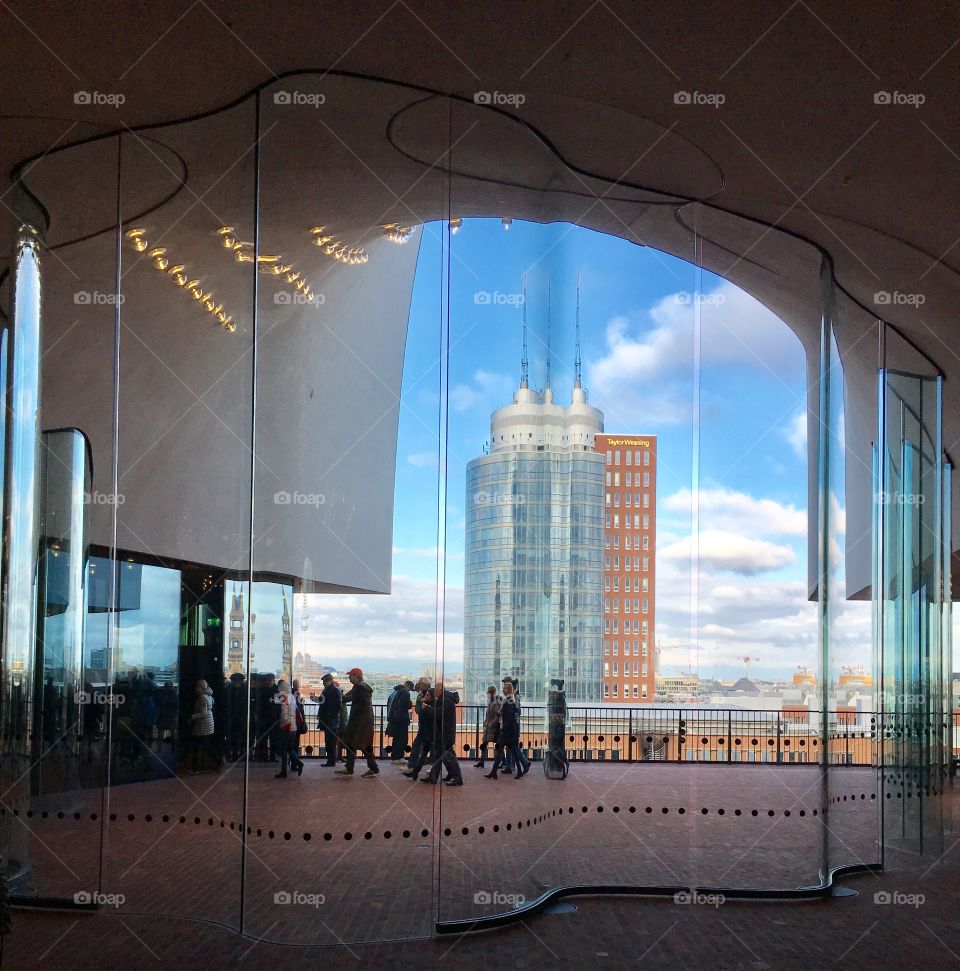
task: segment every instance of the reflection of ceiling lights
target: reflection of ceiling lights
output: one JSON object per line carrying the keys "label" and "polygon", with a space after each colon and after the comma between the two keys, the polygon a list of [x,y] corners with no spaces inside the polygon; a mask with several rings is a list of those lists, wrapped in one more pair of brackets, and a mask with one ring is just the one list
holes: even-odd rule
{"label": "reflection of ceiling lights", "polygon": [[300,272],[296,270],[293,264],[285,263],[281,255],[263,255],[255,256],[253,243],[238,240],[233,226],[222,226],[217,232],[225,248],[233,252],[236,260],[242,263],[253,263],[256,259],[258,271],[264,274],[281,278],[301,294],[306,301],[312,300],[313,292]]}
{"label": "reflection of ceiling lights", "polygon": [[501,221],[502,221],[502,225],[504,230],[509,230],[512,224],[512,217],[503,217]]}
{"label": "reflection of ceiling lights", "polygon": [[449,220],[449,228],[451,233],[454,234],[458,233],[462,227],[463,222],[462,218],[458,217],[454,217]]}
{"label": "reflection of ceiling lights", "polygon": [[235,332],[236,326],[231,316],[224,310],[223,305],[216,302],[211,292],[204,292],[200,285],[200,279],[190,279],[184,264],[171,264],[171,260],[168,256],[166,246],[151,247],[146,237],[146,228],[138,227],[125,232],[126,237],[131,240],[133,248],[140,253],[145,253],[159,271],[188,293],[206,310],[215,317],[221,326],[229,332]]}
{"label": "reflection of ceiling lights", "polygon": [[405,244],[409,239],[413,232],[415,227],[411,226],[404,226],[398,223],[390,223],[384,225],[384,236],[391,242],[398,244]]}
{"label": "reflection of ceiling lights", "polygon": [[316,226],[311,228],[310,232],[313,236],[313,244],[321,248],[325,254],[347,265],[356,265],[365,264],[368,260],[368,255],[362,247],[349,247],[333,235],[326,233],[326,226]]}

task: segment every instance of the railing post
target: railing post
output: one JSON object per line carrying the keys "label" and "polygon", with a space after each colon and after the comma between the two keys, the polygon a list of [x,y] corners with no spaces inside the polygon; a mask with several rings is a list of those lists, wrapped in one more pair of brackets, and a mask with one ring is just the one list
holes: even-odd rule
{"label": "railing post", "polygon": [[631,706],[628,712],[628,740],[627,761],[632,764],[634,757],[633,751],[634,745],[633,718],[633,710]]}
{"label": "railing post", "polygon": [[727,761],[729,764],[732,760],[732,711],[728,711],[727,742]]}
{"label": "railing post", "polygon": [[777,718],[777,743],[776,748],[777,760],[776,758],[777,764],[781,764],[782,760],[781,744],[782,718],[782,711]]}

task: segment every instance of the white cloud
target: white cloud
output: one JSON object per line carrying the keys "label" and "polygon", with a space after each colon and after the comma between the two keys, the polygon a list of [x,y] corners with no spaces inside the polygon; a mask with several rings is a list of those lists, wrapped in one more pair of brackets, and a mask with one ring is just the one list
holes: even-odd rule
{"label": "white cloud", "polygon": [[[722,530],[701,530],[698,534],[695,552],[699,569],[711,572],[727,571],[748,576],[776,570],[793,564],[797,559],[792,547],[763,540],[753,539]],[[688,536],[660,550],[659,557],[666,561],[689,562],[694,545],[690,536]]]}
{"label": "white cloud", "polygon": [[807,532],[807,512],[791,504],[784,504],[772,499],[754,497],[746,493],[721,487],[709,487],[698,490],[696,494],[686,487],[661,500],[658,510],[689,516],[693,502],[697,502],[701,529],[711,528],[751,536],[805,536]]}
{"label": "white cloud", "polygon": [[807,460],[807,412],[799,412],[793,416],[781,432],[800,459]]}
{"label": "white cloud", "polygon": [[407,461],[411,466],[436,470],[439,466],[438,456],[436,452],[421,452],[408,455]]}
{"label": "white cloud", "polygon": [[[680,294],[671,294],[662,299],[648,311],[649,321],[635,322],[624,316],[613,317],[606,326],[607,353],[588,368],[590,388],[600,396],[616,386],[622,387],[631,382],[656,381],[693,375],[695,305]],[[752,297],[732,284],[725,281],[711,293],[701,296],[700,362],[702,367],[736,365],[768,370],[776,374],[803,366],[803,350],[796,336],[779,318]]]}
{"label": "white cloud", "polygon": [[457,384],[450,390],[450,404],[454,411],[463,412],[478,407],[483,407],[488,410],[492,410],[509,402],[517,383],[510,375],[482,370],[475,371],[471,384]]}

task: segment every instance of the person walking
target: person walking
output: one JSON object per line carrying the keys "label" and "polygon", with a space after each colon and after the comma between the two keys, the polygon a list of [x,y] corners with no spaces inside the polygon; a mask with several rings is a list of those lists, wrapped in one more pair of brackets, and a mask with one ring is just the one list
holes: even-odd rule
{"label": "person walking", "polygon": [[197,683],[195,688],[196,696],[194,711],[191,716],[193,742],[191,760],[191,772],[195,774],[200,771],[200,765],[208,762],[210,755],[210,747],[214,733],[214,724],[212,692],[205,679],[200,679]]}
{"label": "person walking", "polygon": [[297,698],[285,679],[281,678],[277,685],[275,702],[278,707],[278,747],[280,759],[280,770],[274,778],[288,778],[288,759],[291,768],[297,772],[298,777],[302,775],[304,764],[296,752],[297,742]]}
{"label": "person walking", "polygon": [[445,783],[452,787],[464,785],[456,753],[457,717],[457,706],[460,700],[459,693],[445,689],[442,683],[437,685],[437,699],[435,707],[435,718],[439,721],[434,733],[439,742],[428,777],[420,781],[435,784],[439,781],[442,768],[446,765],[449,775]]}
{"label": "person walking", "polygon": [[392,738],[391,755],[393,765],[403,765],[405,761],[405,752],[407,745],[411,718],[410,711],[413,707],[410,691],[414,688],[413,682],[407,681],[396,686],[387,710],[387,725],[386,734]]}
{"label": "person walking", "polygon": [[427,687],[421,694],[417,702],[418,718],[418,731],[415,743],[415,755],[412,764],[408,770],[401,773],[406,777],[416,781],[420,772],[428,759],[439,749],[439,737],[438,733],[440,728],[434,692],[433,688]]}
{"label": "person walking", "polygon": [[482,739],[479,749],[479,759],[473,766],[483,769],[485,765],[488,744],[493,743],[495,749],[499,726],[500,705],[503,699],[498,695],[494,685],[489,685],[486,695],[487,703],[484,718]]}
{"label": "person walking", "polygon": [[323,732],[326,761],[322,764],[327,767],[335,766],[337,761],[338,736],[340,731],[340,714],[342,695],[331,674],[325,673],[321,680],[323,687],[320,697],[317,715],[317,728]]}
{"label": "person walking", "polygon": [[376,777],[380,772],[374,754],[374,720],[372,699],[373,689],[364,681],[362,668],[354,668],[348,674],[352,687],[344,696],[350,703],[350,714],[343,736],[343,741],[347,749],[345,768],[337,770],[339,775],[352,776],[357,752],[362,752],[366,759],[368,767],[362,778]]}
{"label": "person walking", "polygon": [[421,718],[423,702],[427,692],[431,690],[430,680],[426,678],[420,678],[416,685],[417,694],[414,706],[418,721],[418,726],[411,749],[410,756],[407,761],[408,771],[412,769],[419,759],[425,741],[424,728]]}
{"label": "person walking", "polygon": [[504,764],[507,750],[513,752],[517,779],[522,778],[528,770],[523,767],[522,755],[519,750],[520,722],[519,707],[516,700],[512,681],[506,681],[504,685],[504,696],[500,711],[500,721],[495,760],[491,772],[483,777],[496,780],[500,769]]}

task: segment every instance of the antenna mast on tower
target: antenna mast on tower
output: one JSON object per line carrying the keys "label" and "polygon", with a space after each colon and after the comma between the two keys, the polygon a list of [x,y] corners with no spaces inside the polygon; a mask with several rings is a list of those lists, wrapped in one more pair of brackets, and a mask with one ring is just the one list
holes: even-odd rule
{"label": "antenna mast on tower", "polygon": [[574,387],[579,389],[581,386],[581,365],[580,332],[580,272],[578,268],[577,279],[576,307],[575,344],[575,382]]}
{"label": "antenna mast on tower", "polygon": [[548,307],[546,339],[546,390],[550,390],[551,386],[551,279],[548,273]]}
{"label": "antenna mast on tower", "polygon": [[522,322],[522,348],[521,371],[521,388],[526,389],[528,386],[528,365],[527,342],[527,303],[526,272],[524,272],[522,285],[523,291]]}

